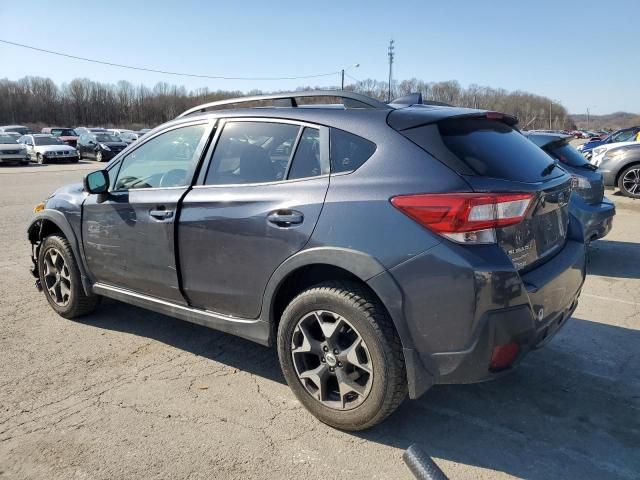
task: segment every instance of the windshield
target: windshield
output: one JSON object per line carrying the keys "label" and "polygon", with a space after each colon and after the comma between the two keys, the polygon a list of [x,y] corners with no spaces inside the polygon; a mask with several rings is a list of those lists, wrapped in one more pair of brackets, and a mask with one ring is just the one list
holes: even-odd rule
{"label": "windshield", "polygon": [[9,135],[0,135],[0,144],[16,144],[18,143],[16,137]]}
{"label": "windshield", "polygon": [[583,155],[572,146],[563,141],[559,142],[556,142],[546,146],[544,150],[548,152],[553,158],[557,158],[561,162],[567,165],[575,167],[582,167],[586,165],[590,165]]}
{"label": "windshield", "polygon": [[55,136],[77,136],[76,132],[72,129],[51,129],[51,134]]}
{"label": "windshield", "polygon": [[612,142],[621,142],[628,141],[632,140],[635,136],[636,135],[633,130],[629,130],[625,131],[621,131],[617,133],[613,134],[609,137],[608,137],[611,141]]}
{"label": "windshield", "polygon": [[46,145],[65,145],[65,144],[56,138],[52,137],[34,137],[34,139],[35,145],[39,146]]}
{"label": "windshield", "polygon": [[95,135],[97,141],[100,142],[121,142],[121,140],[118,136],[110,134],[104,133],[99,133]]}

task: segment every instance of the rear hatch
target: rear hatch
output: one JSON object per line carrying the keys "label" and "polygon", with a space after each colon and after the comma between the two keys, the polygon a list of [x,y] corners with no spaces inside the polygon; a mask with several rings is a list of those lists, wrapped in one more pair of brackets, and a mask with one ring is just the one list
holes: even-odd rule
{"label": "rear hatch", "polygon": [[401,133],[462,176],[474,192],[487,192],[491,193],[514,192],[529,193],[533,196],[525,217],[518,224],[496,229],[496,240],[510,258],[518,270],[527,271],[551,258],[563,247],[566,242],[569,218],[569,200],[571,192],[571,176],[543,151],[512,127],[515,119],[490,112],[476,112],[444,118],[434,122],[400,130]]}

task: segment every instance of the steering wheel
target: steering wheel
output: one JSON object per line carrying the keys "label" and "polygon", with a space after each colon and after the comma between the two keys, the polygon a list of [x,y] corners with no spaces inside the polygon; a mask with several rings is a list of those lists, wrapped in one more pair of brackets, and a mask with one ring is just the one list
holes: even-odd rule
{"label": "steering wheel", "polygon": [[187,173],[185,169],[172,169],[162,175],[159,183],[159,187],[170,187],[181,186],[185,185]]}

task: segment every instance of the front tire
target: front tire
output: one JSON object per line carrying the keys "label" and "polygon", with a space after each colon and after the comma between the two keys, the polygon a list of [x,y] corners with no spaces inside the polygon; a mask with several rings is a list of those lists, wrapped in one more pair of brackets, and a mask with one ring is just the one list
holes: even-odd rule
{"label": "front tire", "polygon": [[53,310],[64,318],[73,319],[92,312],[98,305],[101,297],[94,295],[86,295],[82,286],[81,277],[76,260],[67,239],[59,235],[51,235],[44,239],[40,247],[38,258],[38,268],[40,281],[46,297]]}
{"label": "front tire", "polygon": [[100,151],[96,153],[96,161],[98,162],[102,162],[103,160],[103,155]]}
{"label": "front tire", "polygon": [[620,175],[618,181],[618,187],[623,195],[632,198],[640,198],[640,164],[628,166]]}
{"label": "front tire", "polygon": [[278,354],[285,379],[300,402],[321,421],[336,428],[353,431],[369,428],[381,422],[397,409],[406,396],[407,388],[405,366],[401,343],[390,318],[379,300],[363,286],[351,281],[325,282],[304,291],[292,300],[283,313],[278,330]]}
{"label": "front tire", "polygon": [[36,157],[37,159],[37,163],[40,164],[46,164],[47,162],[45,158],[42,154],[38,153]]}

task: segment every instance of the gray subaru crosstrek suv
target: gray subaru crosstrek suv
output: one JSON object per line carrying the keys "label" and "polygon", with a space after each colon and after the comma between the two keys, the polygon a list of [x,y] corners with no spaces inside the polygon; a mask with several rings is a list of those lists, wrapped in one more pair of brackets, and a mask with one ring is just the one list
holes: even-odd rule
{"label": "gray subaru crosstrek suv", "polygon": [[[585,251],[582,230],[569,211],[571,177],[515,129],[516,118],[494,112],[425,104],[417,94],[387,104],[347,91],[315,91],[237,99],[201,105],[160,126],[116,156],[104,169],[87,174],[83,184],[63,186],[38,207],[27,234],[33,248],[33,272],[51,307],[66,319],[90,313],[104,296],[237,335],[265,345],[276,345],[284,377],[300,402],[320,420],[338,428],[353,430],[371,427],[390,415],[406,397],[417,398],[434,384],[477,382],[494,378],[513,369],[529,351],[548,342],[575,310],[585,275]],[[339,98],[343,105],[300,105],[311,98]]]}

